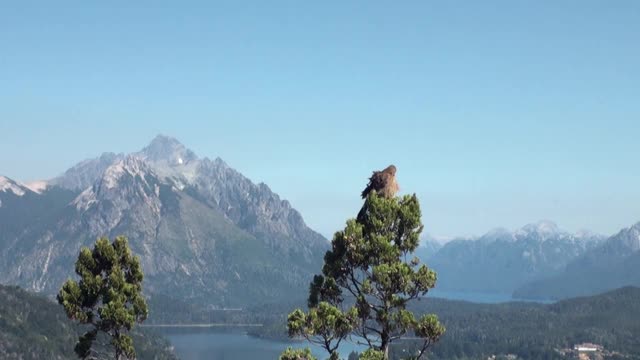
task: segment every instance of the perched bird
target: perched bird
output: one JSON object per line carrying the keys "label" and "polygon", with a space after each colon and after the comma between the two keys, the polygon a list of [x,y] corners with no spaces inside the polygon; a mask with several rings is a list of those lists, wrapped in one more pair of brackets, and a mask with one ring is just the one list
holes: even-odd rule
{"label": "perched bird", "polygon": [[[372,175],[369,179],[369,182],[366,188],[362,191],[361,195],[363,199],[366,199],[369,194],[374,191],[379,195],[388,198],[393,198],[399,189],[395,176],[396,172],[396,168],[393,164],[380,171],[374,171]],[[364,203],[358,214],[356,220],[360,223],[364,223],[366,215],[368,211],[366,202]]]}
{"label": "perched bird", "polygon": [[399,189],[395,176],[396,172],[396,168],[394,165],[390,165],[383,170],[379,171],[374,171],[372,175],[369,179],[369,182],[366,188],[362,191],[361,195],[364,200],[367,197],[371,191],[376,191],[378,195],[382,195],[385,197],[390,198],[394,196]]}

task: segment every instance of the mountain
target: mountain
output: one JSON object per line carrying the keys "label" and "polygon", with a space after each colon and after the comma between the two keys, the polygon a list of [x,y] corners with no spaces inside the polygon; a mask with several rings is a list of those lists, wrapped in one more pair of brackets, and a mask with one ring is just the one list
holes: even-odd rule
{"label": "mountain", "polygon": [[437,239],[433,237],[428,234],[422,236],[420,244],[416,249],[414,255],[419,258],[423,262],[428,259],[440,250],[444,246]]}
{"label": "mountain", "polygon": [[[80,333],[80,327],[68,320],[61,307],[46,298],[29,293],[17,287],[0,285],[0,358],[8,360],[13,359],[32,360],[45,359],[59,360],[68,359],[77,359],[73,349]],[[178,359],[170,349],[170,345],[160,337],[145,331],[136,330],[132,333],[138,359],[159,360],[173,360]]]}
{"label": "mountain", "polygon": [[495,229],[482,236],[469,239],[459,239],[448,242],[439,250],[426,258],[427,263],[438,273],[437,289],[444,291],[456,291],[498,293],[509,293],[527,282],[559,272],[571,261],[593,248],[603,239],[601,236],[587,233],[571,234],[558,228],[553,222],[542,221],[537,223],[527,225],[515,231],[510,231],[503,229]]}
{"label": "mountain", "polygon": [[70,203],[77,194],[72,191],[56,187],[39,186],[35,188],[0,175],[0,260],[8,255],[8,249],[16,245],[19,238],[28,237],[30,233],[41,224],[53,221],[60,211]]}
{"label": "mountain", "polygon": [[17,284],[32,290],[54,293],[72,273],[80,246],[90,246],[98,236],[114,237],[121,234],[128,237],[133,251],[140,256],[145,274],[145,291],[214,306],[239,306],[286,297],[288,293],[306,288],[313,274],[321,268],[322,256],[328,247],[327,240],[306,226],[300,214],[264,184],[255,184],[219,159],[199,158],[172,137],[158,136],[140,152],[129,154],[106,153],[98,158],[83,161],[47,183],[46,190],[39,193],[27,191],[17,183],[5,181],[13,195],[4,199],[0,214],[0,282]]}
{"label": "mountain", "polygon": [[515,291],[514,295],[521,298],[551,298],[556,299],[595,294],[627,285],[640,286],[640,222],[632,226],[622,230],[608,239],[603,243],[570,262],[562,272],[553,276],[535,281],[522,286]]}
{"label": "mountain", "polygon": [[81,191],[93,185],[93,184],[103,173],[109,166],[124,158],[124,154],[104,153],[100,157],[93,159],[88,159],[81,162],[69,169],[62,175],[47,182],[49,185],[54,186],[56,185],[69,190]]}

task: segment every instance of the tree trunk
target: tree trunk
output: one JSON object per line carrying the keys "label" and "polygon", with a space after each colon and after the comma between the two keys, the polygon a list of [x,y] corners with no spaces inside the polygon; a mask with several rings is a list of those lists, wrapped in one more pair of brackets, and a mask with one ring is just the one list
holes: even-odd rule
{"label": "tree trunk", "polygon": [[385,330],[381,335],[381,342],[380,351],[382,351],[384,355],[384,359],[387,360],[389,359],[389,344],[390,346],[389,340],[389,336]]}

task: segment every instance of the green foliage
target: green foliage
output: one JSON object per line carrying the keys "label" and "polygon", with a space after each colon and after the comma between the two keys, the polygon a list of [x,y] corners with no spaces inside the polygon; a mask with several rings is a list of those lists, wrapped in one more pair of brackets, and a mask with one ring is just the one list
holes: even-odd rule
{"label": "green foliage", "polygon": [[300,349],[294,349],[289,347],[280,355],[279,360],[317,360],[311,353],[310,348]]}
{"label": "green foliage", "polygon": [[373,349],[369,349],[360,354],[359,360],[384,360],[386,355],[382,352],[378,350]]}
{"label": "green foliage", "polygon": [[[436,273],[411,256],[419,244],[419,236],[422,230],[420,207],[416,195],[392,198],[379,197],[373,191],[366,200],[364,215],[357,220],[348,220],[345,229],[336,233],[332,241],[332,247],[325,255],[322,274],[315,276],[310,286],[308,302],[309,310],[308,315],[298,308],[288,316],[289,337],[301,336],[324,347],[327,352],[334,354],[341,341],[348,337],[355,337],[369,345],[371,351],[367,353],[368,359],[374,359],[381,354],[386,360],[390,344],[410,332],[424,340],[420,355],[445,332],[435,315],[429,315],[417,320],[406,307],[411,300],[424,296],[436,283]],[[347,296],[356,304],[347,310],[343,310]]]}
{"label": "green foliage", "polygon": [[[63,309],[57,304],[44,297],[27,292],[15,286],[0,286],[0,359],[7,360],[34,360],[49,359],[68,360],[77,359],[73,346],[79,335],[86,331],[86,326],[81,326],[68,319]],[[145,329],[135,329],[132,334],[134,343],[136,347],[136,357],[140,360],[178,360],[170,349],[170,345],[167,341]],[[113,358],[115,352],[102,348],[104,355],[101,359]]]}
{"label": "green foliage", "polygon": [[107,334],[111,339],[117,358],[136,358],[132,339],[127,333],[132,329],[135,323],[144,321],[148,314],[147,305],[142,293],[143,274],[138,257],[132,254],[125,237],[119,236],[112,243],[106,238],[97,239],[93,250],[83,247],[80,252],[75,267],[76,274],[80,276],[80,281],[67,280],[57,296],[58,302],[63,306],[68,317],[81,323],[90,325],[91,329],[79,338],[75,351],[80,358],[88,358],[95,350],[93,345],[100,332]]}
{"label": "green foliage", "polygon": [[348,311],[344,312],[327,302],[322,301],[315,307],[311,308],[308,313],[304,313],[301,309],[297,309],[288,316],[288,332],[290,337],[302,337],[325,348],[331,354],[337,356],[336,351],[341,341],[349,335],[353,330],[358,320],[357,308],[353,307]]}
{"label": "green foliage", "polygon": [[[640,334],[640,288],[625,288],[596,296],[571,299],[552,304],[520,303],[480,304],[435,299],[428,302],[415,302],[411,308],[417,313],[436,312],[447,326],[447,335],[430,352],[429,359],[449,359],[462,358],[485,359],[492,355],[507,354],[514,354],[523,359],[555,359],[566,358],[558,353],[556,349],[573,348],[574,343],[593,342],[604,346],[606,350],[621,352],[628,359],[640,359],[640,345],[635,334]],[[400,357],[405,350],[411,353],[416,350],[420,344],[404,340],[400,346],[391,349]]]}

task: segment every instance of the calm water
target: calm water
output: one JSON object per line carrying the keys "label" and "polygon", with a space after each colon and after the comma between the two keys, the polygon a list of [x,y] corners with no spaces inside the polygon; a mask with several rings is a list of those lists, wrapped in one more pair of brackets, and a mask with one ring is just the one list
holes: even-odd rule
{"label": "calm water", "polygon": [[[180,333],[164,334],[169,339],[175,348],[176,354],[183,360],[270,360],[275,359],[289,346],[296,348],[304,348],[309,346],[316,357],[323,359],[328,357],[324,351],[318,347],[310,346],[305,342],[293,342],[289,343],[258,339],[239,332],[222,333],[217,331],[205,332],[196,332],[190,333],[186,330]],[[359,349],[353,344],[344,344],[340,349],[341,357],[346,358],[351,351]]]}
{"label": "calm water", "polygon": [[433,297],[434,298],[441,298],[455,300],[461,300],[473,302],[478,303],[501,303],[505,302],[514,301],[511,294],[505,293],[491,293],[469,292],[441,291],[436,288],[430,291],[429,292],[427,298]]}
{"label": "calm water", "polygon": [[[321,359],[327,359],[327,354],[319,347],[311,345],[306,342],[279,342],[255,338],[247,335],[240,328],[230,332],[222,332],[218,330],[209,331],[181,329],[178,333],[177,330],[163,331],[163,335],[171,341],[178,356],[183,360],[270,360],[275,359],[289,346],[296,348],[310,347],[315,356]],[[429,293],[429,297],[435,297],[468,301],[480,303],[498,303],[514,301],[510,294],[500,294],[465,292],[448,292],[435,290]],[[346,358],[351,351],[362,351],[362,348],[350,343],[345,343],[340,349],[341,357]]]}

